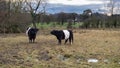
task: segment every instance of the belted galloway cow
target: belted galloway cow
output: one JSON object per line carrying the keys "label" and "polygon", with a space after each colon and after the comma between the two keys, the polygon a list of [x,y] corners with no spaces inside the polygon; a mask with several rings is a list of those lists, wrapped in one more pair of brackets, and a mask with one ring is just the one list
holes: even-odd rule
{"label": "belted galloway cow", "polygon": [[26,35],[28,35],[28,38],[30,43],[34,43],[36,38],[36,35],[39,29],[30,27],[26,30]]}
{"label": "belted galloway cow", "polygon": [[64,40],[65,40],[65,44],[64,42],[65,45],[69,39],[69,43],[72,44],[73,42],[73,34],[72,30],[52,30],[51,33],[53,35],[55,35],[58,40],[58,43],[61,44],[61,41]]}

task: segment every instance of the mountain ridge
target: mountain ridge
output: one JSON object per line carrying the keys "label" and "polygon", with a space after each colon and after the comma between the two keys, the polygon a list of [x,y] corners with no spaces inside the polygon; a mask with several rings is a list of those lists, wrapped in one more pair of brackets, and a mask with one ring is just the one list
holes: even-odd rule
{"label": "mountain ridge", "polygon": [[56,4],[47,4],[46,8],[46,12],[52,14],[59,13],[60,12],[71,13],[75,13],[82,14],[84,10],[89,9],[93,10],[91,11],[94,12],[101,12],[98,10],[102,8],[102,4],[94,4],[90,5],[92,4],[88,5],[70,5]]}

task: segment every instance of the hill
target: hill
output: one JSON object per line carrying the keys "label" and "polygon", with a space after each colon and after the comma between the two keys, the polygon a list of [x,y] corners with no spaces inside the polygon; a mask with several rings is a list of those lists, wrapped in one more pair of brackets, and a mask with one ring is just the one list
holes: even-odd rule
{"label": "hill", "polygon": [[73,5],[69,5],[57,4],[47,4],[46,11],[47,13],[51,13],[52,14],[61,12],[70,13],[74,13],[74,12],[79,14],[83,13],[84,10],[89,9],[90,9],[94,12],[101,12],[98,10],[102,8],[102,5],[100,4],[84,5],[78,6]]}

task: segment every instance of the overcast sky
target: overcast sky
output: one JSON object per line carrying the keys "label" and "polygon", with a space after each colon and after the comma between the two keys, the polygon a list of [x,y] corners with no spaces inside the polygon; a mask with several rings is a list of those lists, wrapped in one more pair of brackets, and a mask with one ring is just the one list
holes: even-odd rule
{"label": "overcast sky", "polygon": [[83,5],[96,4],[102,4],[104,2],[101,0],[49,0],[49,3],[55,4],[59,4],[70,5]]}
{"label": "overcast sky", "polygon": [[[109,4],[108,4],[110,0],[48,0],[48,3],[50,3],[50,4],[59,4],[59,5],[72,5],[72,6],[83,6],[83,7],[81,7],[84,10],[84,7],[86,9],[86,6],[88,6],[87,9],[92,9],[92,10],[99,10],[99,12],[107,12],[107,13],[109,12],[108,6],[109,7]],[[120,0],[112,0],[115,3],[115,7],[114,7],[114,13],[119,13],[120,14],[120,11],[118,12],[118,5],[120,5]],[[54,9],[55,10],[56,7],[55,6],[50,7],[52,10]],[[65,8],[71,11],[71,12],[72,8]],[[61,11],[62,9],[60,10],[60,8],[57,8],[57,10],[60,10]],[[79,9],[74,9],[74,11]],[[64,6],[62,8],[64,8]],[[120,8],[119,9],[120,10]],[[117,3],[118,3],[118,4]],[[80,10],[79,10],[80,11]]]}

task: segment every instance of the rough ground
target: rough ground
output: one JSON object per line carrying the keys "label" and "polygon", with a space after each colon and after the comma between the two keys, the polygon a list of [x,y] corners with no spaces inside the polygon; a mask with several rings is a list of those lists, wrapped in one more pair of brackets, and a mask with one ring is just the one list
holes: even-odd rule
{"label": "rough ground", "polygon": [[[69,45],[69,43],[65,45],[64,44],[60,45],[57,45],[57,41],[55,36],[49,34],[49,31],[43,32],[38,33],[36,41],[36,43],[28,43],[28,40],[25,34],[4,34],[6,35],[0,34],[0,68],[120,68],[120,31],[118,30],[84,30],[80,29],[82,30],[74,30],[74,41],[73,45]],[[92,60],[90,63],[89,60],[92,59]],[[97,60],[97,62],[94,62],[94,60]]]}

